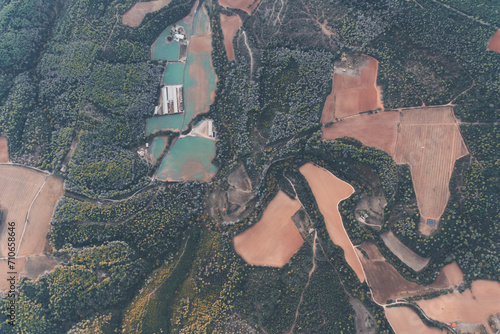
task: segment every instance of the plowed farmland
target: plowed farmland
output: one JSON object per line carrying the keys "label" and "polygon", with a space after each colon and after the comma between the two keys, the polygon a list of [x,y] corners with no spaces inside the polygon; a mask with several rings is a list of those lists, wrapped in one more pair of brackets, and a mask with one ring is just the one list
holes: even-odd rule
{"label": "plowed farmland", "polygon": [[136,27],[140,25],[146,14],[154,12],[168,5],[172,0],[155,0],[157,1],[142,2],[138,2],[131,8],[127,12],[123,14],[122,19],[122,23],[132,27]]}
{"label": "plowed farmland", "polygon": [[439,329],[434,327],[429,327],[424,324],[418,315],[415,311],[408,307],[391,307],[385,309],[385,313],[392,327],[397,334],[433,334],[448,333],[448,331]]}
{"label": "plowed farmland", "polygon": [[361,282],[365,281],[365,276],[360,262],[355,252],[352,244],[344,228],[338,206],[341,201],[347,198],[354,192],[354,188],[349,184],[341,180],[328,171],[310,163],[307,163],[300,168],[300,172],[303,174],[310,186],[318,205],[319,209],[324,217],[325,223],[330,237],[333,242],[344,250],[344,255],[347,262],[355,272]]}
{"label": "plowed farmland", "polygon": [[498,30],[494,35],[490,41],[488,45],[488,50],[495,51],[500,53],[500,30]]}
{"label": "plowed farmland", "polygon": [[402,261],[416,271],[423,269],[429,262],[430,258],[424,258],[415,253],[405,245],[390,231],[385,233],[381,234],[381,237],[389,249]]}
{"label": "plowed farmland", "polygon": [[300,209],[301,205],[299,201],[289,198],[281,189],[265,210],[260,220],[254,225],[245,231],[235,236],[233,241],[236,252],[248,263],[254,265],[281,267],[286,264],[295,253],[303,245],[303,239],[291,217]]}
{"label": "plowed farmland", "polygon": [[364,56],[350,56],[342,61],[335,63],[335,69],[333,79],[332,92],[329,96],[323,110],[321,122],[326,123],[361,112],[383,108],[381,97],[380,88],[376,86],[376,82],[378,69],[378,61],[372,57]]}
{"label": "plowed farmland", "polygon": [[260,0],[219,0],[219,4],[224,7],[234,8],[239,9],[245,11],[249,14],[251,14],[253,10],[257,7],[260,2]]}
{"label": "plowed farmland", "polygon": [[431,319],[450,324],[454,322],[481,323],[486,323],[488,316],[496,314],[500,312],[500,283],[495,281],[480,280],[473,281],[470,288],[461,293],[457,291],[449,294],[426,300],[417,301],[417,303]]}
{"label": "plowed farmland", "polygon": [[442,107],[440,108],[425,108],[406,110],[402,110],[397,145],[394,157],[397,164],[409,164],[411,172],[419,209],[423,219],[420,225],[420,231],[428,236],[434,227],[426,224],[427,219],[439,220],[444,211],[450,195],[448,185],[454,166],[455,161],[468,153],[457,123],[454,117],[451,107]]}
{"label": "plowed farmland", "polygon": [[[0,266],[7,267],[5,258],[9,255],[7,245],[8,237],[7,222],[15,222],[16,254],[15,264],[15,271],[19,274],[22,270],[25,262],[25,258],[29,255],[43,254],[46,243],[46,235],[50,228],[50,220],[57,202],[62,196],[64,192],[62,179],[56,176],[50,176],[43,172],[28,168],[12,165],[0,165],[0,208],[3,212],[3,217],[0,229]],[[0,290],[7,288],[6,271],[1,271],[0,276]]]}
{"label": "plowed farmland", "polygon": [[366,242],[356,248],[356,251],[363,266],[364,271],[366,275],[367,282],[373,291],[373,296],[374,300],[381,304],[385,303],[390,299],[395,300],[402,298],[430,292],[436,289],[446,289],[457,285],[463,280],[463,275],[455,262],[444,267],[436,279],[435,282],[428,286],[422,286],[404,279],[392,265],[388,263],[379,251],[376,245],[370,242]]}
{"label": "plowed farmland", "polygon": [[223,32],[224,40],[224,44],[228,60],[230,61],[235,60],[234,48],[233,43],[233,39],[236,33],[242,24],[242,20],[238,15],[228,16],[224,14],[220,14],[221,23],[221,27]]}
{"label": "plowed farmland", "polygon": [[360,141],[365,145],[380,148],[392,156],[395,151],[397,136],[397,124],[400,117],[398,112],[380,112],[372,114],[366,114],[350,117],[344,120],[323,128],[322,135],[322,140],[331,140],[344,137],[351,137]]}

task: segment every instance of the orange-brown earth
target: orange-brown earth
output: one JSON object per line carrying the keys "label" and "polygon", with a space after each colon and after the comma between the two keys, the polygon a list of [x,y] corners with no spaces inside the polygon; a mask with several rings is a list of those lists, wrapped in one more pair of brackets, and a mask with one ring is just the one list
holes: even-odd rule
{"label": "orange-brown earth", "polygon": [[351,137],[361,141],[364,145],[379,148],[391,155],[393,155],[395,151],[397,139],[397,124],[399,120],[399,112],[382,112],[371,114],[367,114],[359,115],[347,118],[342,121],[333,124],[322,129],[322,140],[331,140],[344,137]]}
{"label": "orange-brown earth", "polygon": [[297,200],[289,198],[285,193],[280,190],[273,200],[269,204],[265,210],[260,220],[254,225],[245,231],[235,236],[233,241],[236,252],[248,263],[254,265],[281,267],[287,263],[290,259],[303,244],[303,240],[291,217],[301,208],[301,203]]}
{"label": "orange-brown earth", "polygon": [[253,10],[257,7],[260,2],[260,0],[219,0],[219,4],[224,7],[234,8],[246,11],[249,14],[251,14]]}
{"label": "orange-brown earth", "polygon": [[344,250],[344,255],[347,262],[355,272],[361,282],[365,280],[365,276],[360,262],[355,252],[352,244],[344,228],[338,206],[341,201],[347,198],[354,192],[354,187],[338,178],[328,171],[308,162],[299,169],[306,179],[310,186],[316,200],[319,209],[324,217],[325,223],[330,237],[333,242]]}
{"label": "orange-brown earth", "polygon": [[417,303],[429,318],[442,322],[450,324],[454,322],[479,323],[486,323],[489,316],[500,312],[500,282],[483,280],[473,281],[470,288],[461,293],[457,291],[431,299],[417,301]]}
{"label": "orange-brown earth", "polygon": [[[62,178],[29,168],[13,165],[0,165],[0,208],[3,212],[2,224],[0,226],[0,264],[5,268],[7,264],[5,259],[8,255],[8,222],[15,222],[16,252],[20,257],[15,260],[17,276],[22,271],[26,256],[30,255],[43,254],[46,243],[46,235],[50,228],[50,221],[57,202],[64,194]],[[7,271],[0,271],[0,290],[9,287],[4,284],[7,276]]]}
{"label": "orange-brown earth", "polygon": [[448,330],[441,330],[437,328],[433,327],[429,327],[423,323],[417,313],[410,308],[402,306],[403,307],[395,307],[385,308],[385,312],[386,316],[394,331],[398,334],[437,334],[448,333]]}
{"label": "orange-brown earth", "polygon": [[0,163],[8,163],[9,161],[8,142],[7,138],[3,136],[0,136]]}
{"label": "orange-brown earth", "polygon": [[399,298],[403,298],[431,292],[437,289],[446,289],[457,285],[463,280],[463,275],[457,264],[454,262],[444,267],[434,282],[428,286],[422,286],[404,279],[392,265],[388,263],[378,249],[376,245],[370,242],[366,242],[355,248],[363,267],[367,281],[373,292],[373,297],[375,301],[381,304],[386,303],[389,299],[396,300]]}
{"label": "orange-brown earth", "polygon": [[236,33],[241,26],[242,22],[241,18],[237,15],[229,16],[224,14],[220,14],[221,23],[221,27],[223,32],[224,40],[224,44],[228,60],[230,61],[235,60],[234,48],[233,43],[233,39]]}
{"label": "orange-brown earth", "polygon": [[122,19],[122,23],[132,27],[136,27],[140,25],[146,14],[154,12],[168,5],[172,0],[155,0],[157,1],[142,2],[138,2],[125,13],[123,14]]}
{"label": "orange-brown earth", "polygon": [[500,53],[500,30],[498,30],[493,36],[489,43],[487,48],[488,50],[495,51]]}
{"label": "orange-brown earth", "polygon": [[336,62],[333,78],[332,92],[328,97],[322,113],[321,123],[327,123],[348,116],[356,114],[360,112],[378,109],[383,109],[380,88],[376,86],[376,82],[378,70],[378,61],[372,57],[364,56],[351,56],[345,61]]}
{"label": "orange-brown earth", "polygon": [[449,200],[449,183],[454,167],[455,161],[468,153],[467,149],[461,135],[458,124],[455,118],[451,107],[446,106],[437,108],[424,108],[402,110],[398,138],[394,158],[397,164],[409,164],[420,213],[423,218],[420,225],[420,231],[424,234],[429,235],[435,227],[426,224],[427,219],[439,220]]}
{"label": "orange-brown earth", "polygon": [[19,256],[38,254],[43,254],[46,243],[46,236],[50,229],[50,222],[57,202],[61,199],[64,194],[64,178],[55,175],[51,175],[47,180],[34,202],[31,208],[21,246],[19,252]]}

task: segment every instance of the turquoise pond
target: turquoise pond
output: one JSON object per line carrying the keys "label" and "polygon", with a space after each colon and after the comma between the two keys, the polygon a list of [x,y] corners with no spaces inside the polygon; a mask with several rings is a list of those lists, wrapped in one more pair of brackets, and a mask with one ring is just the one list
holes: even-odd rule
{"label": "turquoise pond", "polygon": [[187,180],[208,181],[216,173],[217,169],[211,162],[215,156],[215,141],[202,137],[187,136],[179,139],[174,143],[168,153],[163,159],[158,170],[156,177],[161,180],[180,181]]}
{"label": "turquoise pond", "polygon": [[168,63],[163,76],[163,82],[167,85],[179,85],[183,84],[183,80],[185,64],[181,62],[176,62],[172,63]]}
{"label": "turquoise pond", "polygon": [[179,114],[158,116],[147,119],[146,124],[146,136],[150,135],[156,132],[164,130],[178,130],[183,127],[184,119],[184,113]]}
{"label": "turquoise pond", "polygon": [[[153,45],[152,50],[152,60],[177,61],[179,60],[180,47],[180,43],[174,41],[170,42],[166,41],[166,38],[169,34],[171,30],[172,26],[168,26],[162,33],[158,38]],[[191,36],[191,26],[186,23],[182,21],[177,24],[184,28],[188,36]]]}
{"label": "turquoise pond", "polygon": [[162,136],[154,138],[150,146],[150,154],[152,158],[153,158],[155,162],[160,158],[165,148],[166,148],[168,137]]}

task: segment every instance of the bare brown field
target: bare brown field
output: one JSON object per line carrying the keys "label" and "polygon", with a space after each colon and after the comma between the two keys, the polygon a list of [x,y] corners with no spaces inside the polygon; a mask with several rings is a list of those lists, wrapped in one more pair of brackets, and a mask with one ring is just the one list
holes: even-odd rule
{"label": "bare brown field", "polygon": [[344,137],[351,137],[360,141],[365,145],[379,148],[393,156],[396,148],[397,134],[397,124],[399,120],[399,112],[380,112],[372,114],[365,114],[351,117],[327,127],[322,128],[322,140],[331,140]]}
{"label": "bare brown field", "polygon": [[449,333],[449,331],[427,326],[423,322],[415,311],[408,307],[403,306],[401,307],[395,307],[385,308],[385,313],[387,318],[393,329],[396,334],[430,334]]}
{"label": "bare brown field", "polygon": [[35,200],[32,205],[22,242],[19,252],[19,256],[38,254],[43,254],[46,241],[46,235],[50,229],[50,222],[57,202],[61,199],[64,194],[64,179],[55,175],[51,175],[48,179]]}
{"label": "bare brown field", "polygon": [[17,250],[19,250],[19,240],[24,229],[26,217],[29,209],[35,197],[45,181],[47,174],[40,172],[31,169],[13,165],[0,165],[0,208],[4,213],[3,221],[0,227],[0,257],[6,257],[8,253],[7,242],[8,244],[7,222],[15,222],[15,231],[17,238]]}
{"label": "bare brown field", "polygon": [[224,7],[234,8],[246,11],[249,14],[251,14],[253,10],[257,7],[260,2],[260,0],[219,0],[219,4]]}
{"label": "bare brown field", "polygon": [[487,48],[488,50],[495,51],[500,53],[500,30],[497,30],[497,31],[493,36],[490,41]]}
{"label": "bare brown field", "polygon": [[190,40],[188,48],[189,52],[212,52],[212,42],[211,35],[200,35],[196,36],[192,36]]}
{"label": "bare brown field", "polygon": [[9,161],[8,142],[7,138],[3,136],[0,136],[0,163],[8,163]]}
{"label": "bare brown field", "polygon": [[422,309],[428,317],[438,321],[450,324],[454,322],[462,322],[479,324],[487,322],[489,316],[500,312],[500,283],[495,281],[479,280],[472,282],[471,287],[460,294],[458,291],[431,299],[417,301],[417,303]]}
{"label": "bare brown field", "polygon": [[132,27],[136,27],[140,25],[146,14],[154,12],[168,5],[172,0],[155,0],[157,1],[142,2],[138,2],[125,13],[123,14],[122,19],[122,23]]}
{"label": "bare brown field", "polygon": [[26,277],[32,280],[35,280],[46,273],[51,271],[53,268],[61,263],[61,261],[54,257],[49,255],[36,255],[32,256],[25,257],[26,260],[23,271],[20,276]]}
{"label": "bare brown field", "polygon": [[335,62],[336,68],[334,72],[333,79],[332,91],[329,97],[329,103],[325,104],[322,115],[321,122],[326,123],[348,116],[356,114],[360,112],[378,109],[383,109],[381,98],[380,88],[376,86],[376,82],[378,70],[378,62],[375,58],[364,56],[352,56],[346,61]]}
{"label": "bare brown field", "polygon": [[381,237],[389,249],[403,262],[414,270],[418,271],[424,268],[429,262],[430,258],[424,258],[415,253],[405,245],[390,231],[385,233],[381,234]]}
{"label": "bare brown field", "polygon": [[223,32],[224,40],[224,44],[228,60],[230,61],[235,60],[234,48],[233,43],[233,39],[236,33],[241,26],[242,25],[242,21],[239,15],[228,16],[224,14],[220,14],[221,23],[221,27]]}
{"label": "bare brown field", "polygon": [[233,241],[236,252],[248,263],[253,265],[266,266],[281,267],[287,263],[290,259],[303,244],[303,240],[291,217],[301,208],[301,203],[288,197],[281,189],[265,210],[260,220],[254,225],[245,231],[235,236]]}
{"label": "bare brown field", "polygon": [[[363,266],[364,271],[366,275],[367,282],[373,291],[373,297],[375,301],[381,304],[386,303],[389,299],[396,300],[399,298],[403,298],[431,292],[437,289],[446,289],[458,285],[462,279],[463,275],[455,262],[444,267],[434,282],[428,286],[422,286],[404,279],[392,265],[388,263],[379,251],[376,245],[370,242],[366,242],[356,248],[356,251]],[[361,248],[368,255],[368,259],[361,250]]]}
{"label": "bare brown field", "polygon": [[449,190],[449,184],[455,161],[468,153],[467,149],[461,135],[451,107],[442,107],[440,108],[426,108],[403,110],[401,114],[401,120],[394,159],[399,164],[409,164],[420,213],[423,218],[420,225],[420,230],[424,235],[428,235],[436,228],[426,224],[427,219],[439,220],[444,211],[450,195]]}
{"label": "bare brown field", "polygon": [[299,169],[306,179],[310,186],[318,205],[319,209],[324,217],[325,223],[330,237],[333,242],[344,250],[344,255],[347,262],[355,272],[361,282],[365,281],[365,276],[360,262],[355,252],[352,244],[344,228],[338,206],[341,201],[347,198],[354,192],[354,187],[338,178],[328,171],[308,162]]}
{"label": "bare brown field", "polygon": [[[57,202],[64,194],[62,178],[29,168],[13,165],[0,165],[0,209],[5,213],[0,228],[0,260],[4,262],[8,254],[8,222],[15,222],[16,246],[16,265],[17,279],[24,268],[27,256],[43,255],[47,241],[46,236],[50,228],[50,221]],[[5,287],[4,283],[7,277],[7,271],[0,271],[0,290]]]}

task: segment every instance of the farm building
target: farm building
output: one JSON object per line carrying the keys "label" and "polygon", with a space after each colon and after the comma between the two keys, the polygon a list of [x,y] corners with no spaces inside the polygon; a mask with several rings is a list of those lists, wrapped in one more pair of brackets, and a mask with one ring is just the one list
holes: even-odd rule
{"label": "farm building", "polygon": [[162,104],[163,102],[162,111],[162,115],[170,114],[174,114],[179,113],[184,111],[182,85],[176,85],[172,86],[162,86]]}

